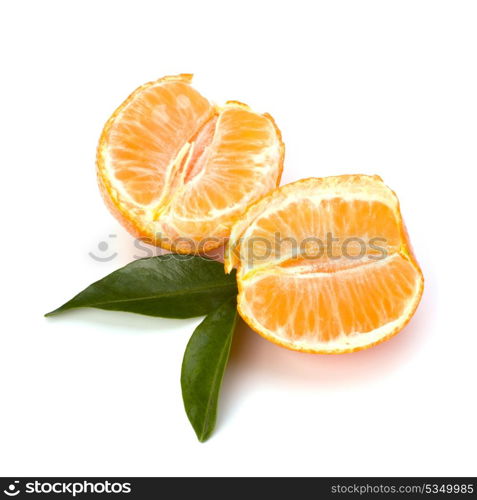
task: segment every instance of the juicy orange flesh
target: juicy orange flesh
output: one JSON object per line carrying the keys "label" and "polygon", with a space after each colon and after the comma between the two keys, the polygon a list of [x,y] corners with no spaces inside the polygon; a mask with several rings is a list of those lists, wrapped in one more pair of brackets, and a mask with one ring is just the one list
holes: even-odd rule
{"label": "juicy orange flesh", "polygon": [[158,200],[164,189],[167,171],[187,141],[196,134],[215,112],[213,106],[195,90],[184,82],[173,81],[164,83],[145,89],[127,106],[121,112],[121,117],[113,123],[110,131],[109,142],[110,163],[114,169],[114,175],[134,201],[139,205],[146,206]]}
{"label": "juicy orange flesh", "polygon": [[[139,224],[148,233],[170,241],[184,236],[198,242],[208,236],[224,239],[228,236],[232,225],[248,204],[275,188],[280,177],[282,148],[279,134],[270,117],[255,113],[240,103],[228,103],[223,109],[213,106],[186,82],[172,78],[144,88],[125,105],[112,123],[106,139],[107,145],[108,164],[112,172],[106,173],[115,177],[114,187],[119,183],[130,199],[122,199],[131,215],[142,219]],[[147,206],[153,211],[144,212]]]}
{"label": "juicy orange flesh", "polygon": [[252,229],[246,233],[247,246],[238,249],[245,258],[244,265],[246,270],[266,265],[279,264],[284,267],[291,267],[315,269],[321,272],[331,272],[360,265],[364,261],[376,261],[399,250],[401,243],[401,233],[393,212],[389,206],[379,201],[354,200],[348,201],[338,198],[325,199],[318,202],[306,198],[290,202],[284,207],[269,214],[265,213],[255,221]]}
{"label": "juicy orange flesh", "polygon": [[[257,191],[257,182],[263,183],[266,188],[271,189],[275,183],[275,177],[264,179],[264,171],[273,158],[264,155],[264,149],[276,142],[276,137],[271,125],[267,118],[244,109],[237,107],[229,107],[221,111],[215,126],[214,136],[207,148],[206,174],[186,188],[183,194],[179,195],[175,207],[176,213],[184,217],[203,217],[209,215],[212,210],[225,210],[240,202],[251,192]],[[204,153],[200,158],[205,161]],[[255,168],[250,168],[252,162]],[[263,156],[263,160],[258,159]]]}
{"label": "juicy orange flesh", "polygon": [[379,264],[367,264],[356,268],[351,271],[339,271],[318,276],[314,274],[296,275],[292,273],[265,273],[246,285],[241,301],[243,311],[250,311],[261,328],[265,328],[290,341],[304,340],[326,342],[342,336],[371,331],[401,317],[409,303],[409,297],[415,296],[418,277],[417,270],[408,260],[399,254],[395,255]]}
{"label": "juicy orange flesh", "polygon": [[[163,234],[172,240],[184,234],[198,245],[208,238],[208,242],[219,241],[221,245],[229,235],[232,225],[243,213],[248,204],[275,188],[280,175],[280,144],[275,127],[269,118],[232,104],[221,110],[214,125],[213,137],[208,136],[201,140],[204,133],[200,132],[197,141],[192,143],[192,150],[183,185],[180,189],[176,189],[165,212],[168,217],[160,217],[155,228],[155,234]],[[171,247],[176,251],[182,251],[175,245]],[[204,131],[209,128],[209,124],[205,124]],[[181,250],[188,251],[189,246]]]}
{"label": "juicy orange flesh", "polygon": [[215,116],[205,123],[199,131],[196,137],[192,139],[192,153],[184,173],[184,182],[188,182],[202,171],[206,163],[210,145],[212,142],[216,128],[217,120],[217,116]]}
{"label": "juicy orange flesh", "polygon": [[242,313],[258,331],[265,331],[279,341],[311,346],[374,331],[403,317],[419,293],[421,278],[415,263],[410,260],[397,209],[388,201],[378,199],[348,199],[344,196],[314,197],[288,195],[278,207],[264,203],[241,235],[243,241],[238,247],[240,254],[239,280],[241,287],[239,306]]}
{"label": "juicy orange flesh", "polygon": [[[165,188],[166,194],[172,195],[178,191],[183,185],[188,183],[204,170],[210,150],[210,146],[216,130],[217,116],[215,115],[202,125],[194,137],[189,140],[184,146],[176,159],[169,175],[170,179]],[[166,199],[156,207],[156,220],[163,212],[165,207],[172,200]]]}

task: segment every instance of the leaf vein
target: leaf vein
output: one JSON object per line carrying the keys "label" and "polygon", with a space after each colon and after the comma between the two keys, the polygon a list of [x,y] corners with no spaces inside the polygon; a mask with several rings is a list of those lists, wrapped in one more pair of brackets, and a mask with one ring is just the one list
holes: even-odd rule
{"label": "leaf vein", "polygon": [[180,291],[169,293],[165,293],[147,296],[119,299],[109,300],[97,302],[90,302],[89,304],[93,305],[111,304],[115,303],[134,302],[145,300],[156,299],[167,297],[174,297],[183,295],[185,296],[187,295],[220,288],[224,288],[233,290],[236,286],[233,282],[232,284],[218,285],[197,288],[188,290],[184,294],[184,291]]}

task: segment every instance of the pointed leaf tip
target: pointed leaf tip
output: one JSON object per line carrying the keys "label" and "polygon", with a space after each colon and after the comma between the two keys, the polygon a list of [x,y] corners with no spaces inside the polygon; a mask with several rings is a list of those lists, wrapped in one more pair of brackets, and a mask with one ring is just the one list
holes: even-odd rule
{"label": "pointed leaf tip", "polygon": [[186,348],[184,355],[181,374],[181,385],[185,410],[200,442],[206,441],[211,435],[215,427],[220,388],[229,356],[237,316],[236,297],[229,299],[204,319],[195,330]]}
{"label": "pointed leaf tip", "polygon": [[198,256],[168,254],[164,255],[136,260],[117,270],[100,280],[92,284],[63,305],[45,315],[49,317],[70,309],[88,307],[110,310],[123,311],[160,317],[177,318],[188,318],[204,315],[215,309],[228,297],[236,296],[237,290],[235,275],[226,275],[222,263]]}

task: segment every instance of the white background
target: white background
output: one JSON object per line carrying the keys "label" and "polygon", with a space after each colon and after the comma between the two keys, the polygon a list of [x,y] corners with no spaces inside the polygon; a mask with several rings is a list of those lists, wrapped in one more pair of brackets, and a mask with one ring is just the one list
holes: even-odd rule
{"label": "white background", "polygon": [[[470,1],[248,1],[134,2],[9,1],[0,6],[1,275],[0,380],[0,475],[476,475],[476,271],[477,3]],[[426,277],[425,296],[411,324],[393,340],[365,352],[336,356],[303,355],[274,346],[243,326],[239,327],[224,384],[216,433],[205,445],[198,442],[183,410],[179,381],[182,352],[199,319],[179,321],[87,309],[48,320],[42,316],[90,283],[133,259],[133,240],[112,218],[101,201],[95,181],[95,147],[104,122],[119,103],[141,83],[180,71],[195,73],[195,87],[218,104],[235,98],[275,117],[287,146],[283,184],[303,177],[353,173],[379,174],[398,193],[413,245]],[[118,256],[109,263],[99,263],[87,256],[104,240]]]}

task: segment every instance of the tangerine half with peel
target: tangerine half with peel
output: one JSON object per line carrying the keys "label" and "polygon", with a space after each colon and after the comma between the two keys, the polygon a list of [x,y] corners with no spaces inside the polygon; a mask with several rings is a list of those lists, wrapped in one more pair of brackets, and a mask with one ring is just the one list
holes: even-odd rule
{"label": "tangerine half with peel", "polygon": [[100,189],[107,205],[115,216],[132,234],[158,246],[180,253],[198,253],[208,251],[223,245],[229,236],[232,225],[245,211],[248,205],[262,197],[279,184],[283,165],[284,147],[279,130],[271,116],[254,112],[246,105],[232,100],[221,106],[212,104],[191,86],[192,75],[182,74],[163,78],[141,86],[127,98],[106,123],[99,142],[97,154],[97,171]]}
{"label": "tangerine half with peel", "polygon": [[305,179],[278,188],[248,208],[247,213],[233,226],[225,258],[226,271],[237,268],[239,313],[250,327],[267,339],[286,348],[313,353],[345,353],[367,348],[392,337],[406,325],[416,310],[423,291],[423,275],[413,254],[396,195],[378,176],[346,175],[334,177]]}

